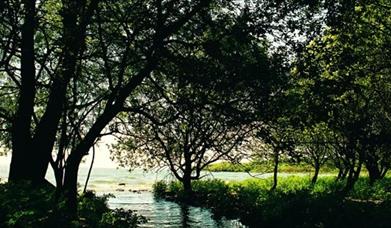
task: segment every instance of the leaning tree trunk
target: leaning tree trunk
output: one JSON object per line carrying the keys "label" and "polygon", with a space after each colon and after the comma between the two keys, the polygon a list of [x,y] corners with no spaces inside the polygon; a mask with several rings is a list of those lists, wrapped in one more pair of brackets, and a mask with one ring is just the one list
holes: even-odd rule
{"label": "leaning tree trunk", "polygon": [[65,170],[64,180],[63,191],[66,197],[66,205],[70,214],[77,215],[77,182],[79,166],[81,162],[83,157],[88,154],[89,150],[94,146],[95,141],[100,135],[100,133],[104,128],[115,116],[119,112],[118,106],[123,103],[116,103],[116,106],[111,106],[106,108],[104,113],[99,117],[83,139],[70,154],[67,160]]}
{"label": "leaning tree trunk", "polygon": [[337,181],[343,180],[346,176],[346,172],[344,171],[347,170],[343,167],[338,167],[338,172],[336,180]]}
{"label": "leaning tree trunk", "polygon": [[63,191],[64,194],[66,199],[66,206],[70,214],[76,216],[77,212],[77,186],[79,165],[81,161],[83,156],[80,156],[79,153],[71,153],[67,161],[67,165],[66,165],[64,182]]}
{"label": "leaning tree trunk", "polygon": [[311,182],[313,185],[315,184],[318,178],[319,173],[320,169],[320,165],[319,162],[315,162],[314,167],[314,174],[312,179]]}
{"label": "leaning tree trunk", "polygon": [[346,180],[344,179],[346,179],[349,172],[349,168],[348,168],[349,166],[347,161],[345,160],[344,160],[341,165],[342,166],[338,167],[339,171],[336,181]]}

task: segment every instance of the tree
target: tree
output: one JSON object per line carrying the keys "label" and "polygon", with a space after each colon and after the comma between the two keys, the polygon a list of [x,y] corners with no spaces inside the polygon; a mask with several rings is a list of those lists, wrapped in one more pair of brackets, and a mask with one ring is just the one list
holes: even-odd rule
{"label": "tree", "polygon": [[[10,61],[2,63],[2,76],[6,76],[7,83],[11,83],[18,93],[17,107],[11,116],[12,122],[10,133],[12,156],[9,181],[30,180],[38,183],[43,182],[54,146],[66,148],[61,151],[69,154],[60,158],[67,159],[64,174],[61,178],[64,190],[68,197],[70,208],[76,209],[77,177],[79,164],[94,143],[101,137],[106,126],[121,111],[126,100],[156,67],[163,51],[168,47],[167,42],[182,27],[202,11],[208,11],[211,1],[174,2],[156,1],[115,1],[74,1],[70,0],[58,1],[25,1],[21,3],[10,1],[6,1],[7,10],[17,13],[10,14],[13,18],[11,22],[3,20],[2,29],[12,22],[11,28],[21,32],[21,38],[16,31],[14,36],[5,37],[16,47],[5,49],[4,56],[13,56]],[[66,132],[68,140],[61,141],[61,132]],[[23,23],[19,29],[19,22]],[[61,146],[64,142],[67,147]]]}
{"label": "tree", "polygon": [[313,40],[308,46],[301,60],[302,67],[298,68],[298,74],[302,76],[299,81],[302,87],[307,89],[302,95],[307,98],[309,111],[315,119],[327,122],[328,126],[340,136],[338,150],[344,157],[349,170],[347,189],[351,188],[358,177],[363,163],[366,167],[372,183],[383,176],[387,169],[389,158],[388,143],[383,139],[389,137],[389,127],[390,123],[389,114],[390,80],[390,60],[389,36],[390,32],[389,7],[385,1],[378,0],[365,3],[356,3],[344,14],[343,22],[327,29],[324,35]]}
{"label": "tree", "polygon": [[201,178],[201,171],[208,165],[220,159],[228,159],[238,155],[237,149],[251,130],[243,126],[230,126],[230,124],[225,122],[223,116],[217,116],[207,105],[203,106],[197,106],[187,103],[185,111],[181,106],[185,104],[177,104],[176,107],[171,107],[166,104],[161,104],[158,111],[156,107],[149,115],[154,116],[166,116],[170,117],[175,116],[174,118],[163,123],[152,118],[146,118],[142,115],[131,116],[131,119],[137,119],[136,123],[131,123],[129,128],[119,140],[120,144],[116,146],[111,156],[123,166],[138,167],[138,166],[151,167],[168,167],[171,172],[177,179],[183,183],[184,189],[189,197],[192,191],[191,181]]}
{"label": "tree", "polygon": [[[142,88],[144,96],[133,101],[133,105],[129,107],[129,111],[137,114],[124,117],[118,126],[129,125],[123,129],[119,126],[119,131],[124,135],[118,139],[119,144],[113,147],[113,158],[123,166],[135,167],[140,166],[167,166],[178,180],[182,182],[187,195],[191,195],[191,181],[201,177],[201,171],[208,165],[220,159],[231,159],[241,154],[236,150],[254,128],[252,121],[248,116],[254,110],[254,106],[259,102],[249,99],[255,93],[263,92],[268,94],[269,84],[273,72],[267,65],[268,60],[265,54],[265,48],[258,43],[256,38],[244,32],[247,27],[240,19],[242,15],[225,15],[225,19],[208,20],[207,30],[184,45],[180,44],[171,52],[157,71],[146,82]],[[228,16],[233,18],[227,21]]]}
{"label": "tree", "polygon": [[269,122],[261,125],[257,130],[257,137],[271,148],[274,165],[273,172],[273,184],[271,188],[272,191],[276,189],[278,182],[278,169],[281,155],[284,154],[289,155],[287,154],[293,155],[293,149],[295,145],[293,135],[294,130],[288,119],[281,117],[271,122]]}
{"label": "tree", "polygon": [[[0,72],[2,93],[7,95],[0,97],[4,102],[0,108],[0,115],[3,132],[2,137],[12,152],[12,158],[9,177],[9,181],[27,180],[42,184],[49,162],[56,171],[57,184],[66,193],[69,207],[76,210],[77,176],[80,162],[97,140],[104,135],[113,133],[107,126],[120,113],[128,110],[134,99],[142,97],[140,85],[158,69],[162,60],[180,44],[186,45],[196,35],[205,32],[205,25],[212,19],[226,20],[230,18],[223,16],[215,19],[216,12],[239,12],[242,4],[221,0],[175,1],[152,0],[146,1],[130,1],[90,0],[86,1],[68,0],[28,1],[8,0],[1,2],[1,10],[0,29],[2,33],[0,55]],[[250,4],[246,4],[241,19],[244,26],[253,17],[248,16]],[[211,58],[220,57],[212,42],[206,45]],[[228,108],[243,117],[241,110],[236,102]],[[258,30],[239,30],[238,36],[252,32],[260,34]],[[266,15],[273,15],[276,6],[265,8]],[[232,55],[240,55],[238,48]],[[256,29],[256,22],[252,27],[247,28]]]}
{"label": "tree", "polygon": [[333,153],[333,144],[332,133],[327,127],[325,123],[319,123],[314,126],[310,127],[299,133],[296,140],[297,148],[302,159],[313,166],[314,170],[314,174],[312,180],[311,179],[312,185],[316,183],[321,166],[327,162],[331,157]]}

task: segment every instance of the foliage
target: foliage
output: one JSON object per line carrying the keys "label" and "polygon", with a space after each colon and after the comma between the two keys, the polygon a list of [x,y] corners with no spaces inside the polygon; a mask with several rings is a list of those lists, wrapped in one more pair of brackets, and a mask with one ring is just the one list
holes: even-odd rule
{"label": "foliage", "polygon": [[[160,95],[143,84],[149,78],[154,80],[154,74],[167,58],[177,58],[173,55],[178,46],[192,42],[198,33],[204,33],[209,20],[213,21],[214,16],[224,11],[228,14],[235,14],[238,4],[231,1],[221,0],[173,1],[138,0],[132,1],[123,0],[114,2],[101,0],[82,1],[74,0],[22,1],[2,1],[0,9],[0,101],[0,140],[12,149],[12,162],[10,168],[10,180],[24,180],[43,181],[49,162],[54,170],[58,187],[68,194],[69,202],[68,206],[76,210],[77,177],[79,164],[88,153],[91,147],[104,135],[114,134],[117,130],[116,126],[108,127],[114,118],[130,108],[137,109],[135,101],[154,92],[157,97]],[[224,16],[216,18],[224,22]],[[199,42],[195,47],[201,47]]]}
{"label": "foliage", "polygon": [[138,227],[138,225],[146,222],[147,221],[144,216],[139,216],[133,213],[132,211],[123,209],[124,208],[120,208],[118,209],[110,210],[110,211],[103,214],[101,220],[98,222],[100,222],[99,227],[123,228],[130,227]]}
{"label": "foliage", "polygon": [[167,183],[163,181],[157,181],[159,182],[155,182],[152,187],[154,196],[158,197],[162,197],[164,196],[166,191],[168,187]]}
{"label": "foliage", "polygon": [[[384,194],[390,187],[390,180],[379,182],[373,187],[369,186],[367,177],[360,179],[354,189],[345,197],[338,193],[345,183],[336,182],[334,178],[328,177],[321,177],[316,185],[312,185],[310,179],[305,177],[289,177],[278,180],[280,184],[274,191],[270,191],[270,187],[273,183],[273,179],[248,180],[240,182],[225,182],[218,180],[194,181],[194,204],[212,209],[216,216],[227,216],[231,218],[239,218],[245,224],[255,227],[262,225],[262,227],[312,227],[316,226],[329,227],[386,227],[391,225],[387,215],[391,210],[390,199],[390,191]],[[159,189],[160,193],[164,193],[170,199],[181,200],[181,189],[169,188],[176,183],[160,184],[160,186],[166,186],[166,190]]]}
{"label": "foliage", "polygon": [[390,74],[390,28],[391,23],[390,16],[390,5],[388,1],[376,0],[365,2],[353,2],[349,8],[342,17],[338,25],[327,27],[324,34],[313,39],[299,56],[297,64],[292,73],[296,79],[296,86],[293,91],[302,101],[299,106],[302,111],[298,114],[302,117],[302,122],[309,126],[315,125],[324,121],[333,132],[334,137],[333,142],[336,151],[334,159],[339,160],[352,171],[349,176],[358,176],[363,163],[367,168],[372,181],[383,178],[390,165],[389,140],[390,130],[390,97],[391,93]]}
{"label": "foliage", "polygon": [[133,211],[120,209],[110,209],[107,204],[108,196],[97,196],[92,192],[88,192],[80,196],[78,200],[78,207],[79,207],[77,219],[74,219],[67,211],[64,201],[57,197],[54,187],[42,186],[38,188],[32,186],[26,182],[24,183],[6,183],[0,185],[0,226],[3,227],[97,227],[136,227],[147,220],[143,217],[135,214]]}
{"label": "foliage", "polygon": [[[118,143],[112,149],[112,158],[119,162],[121,166],[132,167],[142,166],[146,167],[157,166],[167,166],[177,179],[189,186],[191,181],[200,178],[202,169],[207,165],[220,159],[235,159],[241,156],[238,147],[253,130],[252,121],[248,114],[262,101],[268,99],[275,74],[270,60],[266,54],[267,45],[255,35],[247,32],[248,26],[243,22],[242,13],[228,12],[216,8],[212,15],[204,15],[209,18],[208,23],[188,26],[203,26],[188,41],[188,45],[178,44],[172,44],[177,48],[170,51],[170,56],[164,59],[152,77],[145,81],[143,89],[149,91],[140,99],[133,99],[133,107],[139,107],[138,112],[131,108],[128,114],[121,118],[119,125],[125,122],[128,126],[119,126]],[[179,36],[188,37],[188,31],[180,31]],[[265,94],[259,99],[250,99],[260,93]]]}
{"label": "foliage", "polygon": [[[77,201],[77,179],[79,164],[93,145],[105,135],[119,135],[119,143],[113,157],[125,166],[142,166],[166,165],[189,189],[191,180],[201,178],[201,170],[211,163],[221,159],[230,159],[236,162],[242,158],[238,145],[246,141],[246,136],[257,126],[257,137],[265,145],[258,155],[261,160],[274,158],[274,188],[277,183],[277,168],[284,169],[279,160],[285,156],[312,164],[315,169],[314,184],[321,165],[332,159],[339,172],[340,179],[347,177],[346,187],[353,190],[354,197],[374,195],[376,199],[388,196],[387,190],[381,188],[389,182],[379,182],[391,167],[390,141],[391,133],[391,68],[391,6],[389,0],[349,1],[282,1],[250,0],[244,1],[210,0],[181,1],[169,0],[124,0],[112,1],[98,0],[80,1],[76,0],[18,1],[0,1],[0,155],[12,150],[9,181],[29,180],[39,183],[44,180],[48,164],[54,168],[58,190],[65,190],[67,203],[53,204],[59,207],[51,210],[49,201],[55,202],[50,192],[42,192],[37,186],[29,186],[34,190],[28,198],[23,190],[17,197],[4,198],[7,226],[35,226],[39,223],[50,223],[52,217],[64,220],[63,207],[78,210],[81,218],[105,215],[98,220],[72,221],[97,226],[103,222],[107,226],[121,226],[125,223],[137,223],[133,216],[122,210],[109,211],[104,199],[86,194]],[[331,196],[314,190],[320,188],[328,192],[329,187],[308,187],[300,180],[294,180],[296,187],[267,193],[258,189],[256,183],[228,187],[223,183],[208,183],[223,194],[208,193],[200,198],[209,198],[223,204],[225,211],[231,206],[248,215],[258,212],[268,221],[292,221],[296,212],[298,218],[305,217],[307,212],[315,215],[314,205],[319,204],[320,215],[334,216],[333,211],[325,213],[327,201],[339,210],[352,209],[352,215],[360,217],[361,212],[355,210],[356,200],[341,204]],[[359,191],[354,186],[364,165],[374,189],[368,189],[357,183]],[[182,192],[184,187],[177,184],[163,185],[156,185],[156,194],[163,194],[166,187],[173,192]],[[300,226],[323,226],[323,217],[315,217]],[[251,171],[258,169],[258,164],[240,167],[228,166],[223,169]],[[23,210],[18,206],[24,203],[43,210]],[[196,187],[207,192],[208,186],[195,182]],[[10,209],[9,204],[17,204],[19,210]],[[240,199],[247,207],[243,207],[234,199]],[[364,210],[378,206],[366,204]],[[265,211],[260,204],[268,206],[271,210]],[[232,202],[224,201],[224,193]]]}

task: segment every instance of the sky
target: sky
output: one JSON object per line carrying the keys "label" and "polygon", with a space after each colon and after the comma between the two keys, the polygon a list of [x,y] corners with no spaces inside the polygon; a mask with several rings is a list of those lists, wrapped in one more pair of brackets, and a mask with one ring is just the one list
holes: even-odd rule
{"label": "sky", "polygon": [[[95,156],[94,165],[93,167],[98,168],[116,168],[117,166],[115,162],[111,161],[110,157],[110,153],[109,149],[107,145],[113,142],[114,138],[109,136],[105,136],[101,140],[96,147],[96,152]],[[9,166],[11,157],[11,156],[10,152],[7,156],[0,156],[0,166],[4,167],[5,166]],[[89,155],[85,156],[84,161],[81,165],[81,167],[85,166],[88,167],[90,166],[92,157],[92,149],[89,154]]]}

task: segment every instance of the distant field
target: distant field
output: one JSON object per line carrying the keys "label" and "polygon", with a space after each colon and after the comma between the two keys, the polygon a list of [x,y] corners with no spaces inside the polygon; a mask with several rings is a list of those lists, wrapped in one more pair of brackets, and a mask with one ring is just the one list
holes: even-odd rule
{"label": "distant field", "polygon": [[[273,172],[273,163],[269,162],[251,162],[240,164],[233,164],[229,162],[222,162],[213,164],[207,166],[205,170],[213,172],[247,172],[262,173],[266,173]],[[313,172],[314,168],[310,165],[305,163],[291,163],[283,162],[279,164],[278,171],[284,173],[302,173]],[[331,165],[325,165],[321,168],[321,172],[333,173],[339,171]]]}

